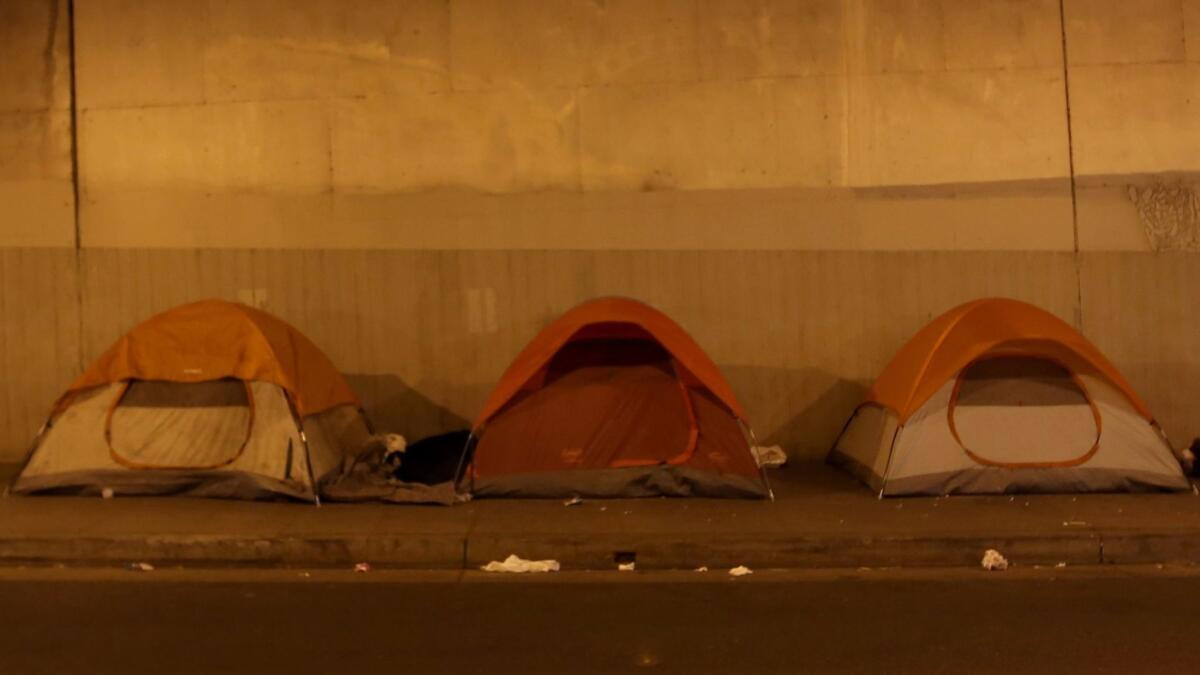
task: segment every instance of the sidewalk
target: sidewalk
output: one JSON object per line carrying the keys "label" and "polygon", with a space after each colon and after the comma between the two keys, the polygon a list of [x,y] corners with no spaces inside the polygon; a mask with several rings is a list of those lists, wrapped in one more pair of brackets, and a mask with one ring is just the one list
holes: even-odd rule
{"label": "sidewalk", "polygon": [[[593,500],[569,508],[556,500],[481,500],[455,507],[343,504],[310,505],[286,502],[246,502],[176,498],[7,497],[0,500],[0,563],[106,566],[144,561],[157,565],[343,567],[366,561],[377,567],[420,569],[471,569],[514,553],[526,558],[554,558],[566,569],[613,569],[615,554],[635,554],[638,569],[692,569],[698,567],[804,568],[977,566],[986,548],[997,548],[1015,565],[1174,563],[1200,563],[1200,497],[1190,494],[962,497],[880,500],[850,477],[824,464],[803,464],[770,473],[777,501],[685,499]],[[6,467],[1,477],[7,481],[14,469]]]}

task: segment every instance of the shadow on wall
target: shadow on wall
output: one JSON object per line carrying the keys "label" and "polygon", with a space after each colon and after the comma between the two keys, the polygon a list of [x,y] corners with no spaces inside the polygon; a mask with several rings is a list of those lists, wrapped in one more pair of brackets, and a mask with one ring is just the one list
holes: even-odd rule
{"label": "shadow on wall", "polygon": [[347,374],[346,379],[361,399],[364,407],[376,431],[382,433],[395,432],[404,435],[411,443],[433,435],[470,427],[470,421],[447,408],[431,400],[394,375]]}
{"label": "shadow on wall", "polygon": [[722,370],[747,410],[759,442],[768,445],[781,445],[792,459],[798,461],[823,461],[847,420],[866,394],[867,385],[842,378],[817,368],[778,368],[743,366],[723,366]]}

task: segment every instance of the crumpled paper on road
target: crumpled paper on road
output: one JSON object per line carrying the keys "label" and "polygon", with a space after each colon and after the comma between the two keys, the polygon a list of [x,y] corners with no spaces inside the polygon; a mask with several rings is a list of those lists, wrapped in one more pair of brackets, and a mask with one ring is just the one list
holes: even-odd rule
{"label": "crumpled paper on road", "polygon": [[1002,571],[1008,569],[1009,563],[1006,558],[995,549],[988,549],[985,553],[982,559],[981,564],[984,569],[989,570]]}
{"label": "crumpled paper on road", "polygon": [[560,570],[560,563],[555,560],[524,560],[513,553],[503,561],[492,561],[480,568],[484,571],[491,572],[518,573],[555,572]]}

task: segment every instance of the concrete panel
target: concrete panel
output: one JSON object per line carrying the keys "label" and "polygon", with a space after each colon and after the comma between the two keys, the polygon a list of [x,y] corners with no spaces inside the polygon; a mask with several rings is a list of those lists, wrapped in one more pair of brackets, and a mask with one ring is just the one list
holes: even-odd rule
{"label": "concrete panel", "polygon": [[449,3],[442,0],[420,0],[397,3],[374,0],[331,2],[324,0],[260,0],[253,2],[213,0],[208,4],[209,32],[204,51],[205,90],[209,100],[265,100],[285,98],[323,98],[341,96],[368,96],[413,91],[440,91],[448,88]]}
{"label": "concrete panel", "polygon": [[65,111],[35,111],[31,112],[0,113],[0,182],[35,178],[48,179],[71,179],[71,114]]}
{"label": "concrete panel", "polygon": [[1200,261],[1195,254],[1090,253],[1083,256],[1081,280],[1084,311],[1084,331],[1116,364],[1144,399],[1175,445],[1183,445],[1200,434],[1200,419],[1195,402],[1200,399],[1200,319],[1195,310],[1195,288],[1200,287]]}
{"label": "concrete panel", "polygon": [[82,189],[89,199],[87,206],[101,201],[106,187],[185,188],[200,191],[241,190],[301,193],[329,189],[329,119],[324,104],[311,102],[277,102],[86,111],[80,118],[79,155]]}
{"label": "concrete panel", "polygon": [[1075,65],[1118,64],[1140,64],[1184,61],[1185,56],[1184,31],[1180,0],[1140,0],[1133,2],[1122,0],[1064,0],[1064,7],[1069,64]]}
{"label": "concrete panel", "polygon": [[459,92],[443,94],[420,94],[407,97],[338,101],[334,110],[332,155],[334,184],[340,192],[410,191],[419,189],[457,187],[493,192],[553,189],[578,189],[577,101],[573,90],[553,89],[544,90],[508,89],[489,92]]}
{"label": "concrete panel", "polygon": [[[771,187],[786,185],[829,185],[837,175],[838,156],[831,157],[824,140],[836,134],[834,123],[827,123],[829,106],[840,103],[825,92],[825,79],[786,83],[777,98],[775,85],[767,81],[711,82],[688,84],[624,86],[589,89],[580,99],[580,129],[583,185],[586,190],[636,190]],[[787,123],[787,131],[781,135],[780,125]],[[785,140],[796,144],[790,148],[783,144]]]}
{"label": "concrete panel", "polygon": [[1200,62],[1200,0],[1182,0],[1184,35],[1186,46],[1186,58],[1192,62]]}
{"label": "concrete panel", "polygon": [[0,62],[3,66],[3,75],[0,79],[0,111],[33,111],[51,109],[66,109],[69,105],[69,73],[67,0],[10,0],[0,4]]}
{"label": "concrete panel", "polygon": [[883,75],[852,78],[846,91],[848,184],[858,186],[914,185],[997,181],[1067,176],[1069,172],[1064,90],[1061,69],[1036,69]]}
{"label": "concrete panel", "polygon": [[197,103],[204,100],[204,78],[203,71],[204,43],[207,32],[207,4],[203,2],[148,2],[144,0],[89,0],[77,3],[75,10],[76,48],[76,85],[79,107],[83,109]]}
{"label": "concrete panel", "polygon": [[843,72],[843,2],[837,0],[699,0],[698,41],[704,47],[698,51],[702,79],[740,79],[762,77],[784,77],[839,74]]}
{"label": "concrete panel", "polygon": [[71,135],[70,131],[71,117],[68,111],[35,111],[37,112],[0,113],[0,213],[4,214],[0,224],[0,246],[74,246],[74,194],[70,156]]}
{"label": "concrete panel", "polygon": [[248,248],[290,247],[294,248],[345,247],[346,234],[338,230],[331,217],[331,195],[327,192],[270,191],[241,188],[212,189],[201,186],[188,187],[103,185],[89,187],[80,215],[82,245],[86,247],[145,247]]}
{"label": "concrete panel", "polygon": [[75,251],[69,248],[0,248],[0,372],[4,373],[0,391],[0,460],[17,461],[23,458],[52,404],[79,369],[79,327],[76,296]]}
{"label": "concrete panel", "polygon": [[1081,175],[1156,173],[1174,171],[1194,171],[1200,169],[1200,104],[1200,64],[1158,64],[1150,65],[1088,66],[1071,68],[1072,129],[1076,172]]}
{"label": "concrete panel", "polygon": [[571,86],[606,83],[695,81],[698,77],[695,0],[610,0],[606,2],[576,0],[548,3],[541,0],[523,0],[501,3],[486,0],[457,0],[451,4],[451,55],[453,86],[459,90],[489,89],[499,86],[537,87],[548,86]]}
{"label": "concrete panel", "polygon": [[70,179],[28,179],[22,180],[0,181],[0,212],[3,216],[0,226],[0,247],[72,247],[75,242],[74,211],[74,189]]}
{"label": "concrete panel", "polygon": [[941,4],[924,0],[845,0],[844,11],[846,56],[849,72],[858,74],[867,73],[920,72],[940,71],[946,68],[946,51],[944,47],[944,29]]}
{"label": "concrete panel", "polygon": [[947,68],[953,69],[1048,67],[1062,67],[1061,23],[1059,0],[942,0]]}

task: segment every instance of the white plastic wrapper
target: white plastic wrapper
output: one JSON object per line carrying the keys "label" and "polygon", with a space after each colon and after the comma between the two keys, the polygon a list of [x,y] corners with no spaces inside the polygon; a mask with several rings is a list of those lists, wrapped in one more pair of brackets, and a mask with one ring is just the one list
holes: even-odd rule
{"label": "white plastic wrapper", "polygon": [[556,572],[560,570],[560,563],[555,560],[524,560],[513,553],[503,561],[492,561],[480,568],[484,571],[489,572],[514,573],[525,573]]}
{"label": "white plastic wrapper", "polygon": [[753,574],[753,571],[749,568],[745,566],[738,566],[729,570],[729,575],[735,577],[739,577],[748,575]]}
{"label": "white plastic wrapper", "polygon": [[784,466],[787,462],[787,456],[781,446],[775,445],[773,446],[756,446],[752,447],[752,452],[759,467],[766,468],[776,468]]}

